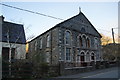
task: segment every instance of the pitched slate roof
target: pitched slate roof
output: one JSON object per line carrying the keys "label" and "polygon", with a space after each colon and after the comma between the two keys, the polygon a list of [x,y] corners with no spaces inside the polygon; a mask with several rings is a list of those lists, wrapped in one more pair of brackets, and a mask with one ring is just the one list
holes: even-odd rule
{"label": "pitched slate roof", "polygon": [[8,42],[8,37],[7,37],[9,34],[9,42],[12,43],[26,44],[25,32],[24,31],[23,25],[9,22],[5,21],[3,21],[2,28],[2,42]]}
{"label": "pitched slate roof", "polygon": [[[82,18],[83,20],[84,21],[88,23],[87,25],[89,24],[89,26],[91,28],[87,29],[86,33],[96,36],[100,38],[102,38],[102,36],[100,34],[95,28],[92,24],[82,12],[80,12],[80,13],[62,22],[57,24],[53,27],[48,30],[40,35],[39,35],[30,41],[29,42],[29,43],[36,39],[37,38],[48,32],[53,29],[57,27],[62,27],[71,28],[75,29],[76,26],[76,30],[79,31],[81,30],[77,30],[81,27],[82,28],[80,25],[82,24],[79,22]],[[88,26],[87,26],[87,27],[88,27]]]}

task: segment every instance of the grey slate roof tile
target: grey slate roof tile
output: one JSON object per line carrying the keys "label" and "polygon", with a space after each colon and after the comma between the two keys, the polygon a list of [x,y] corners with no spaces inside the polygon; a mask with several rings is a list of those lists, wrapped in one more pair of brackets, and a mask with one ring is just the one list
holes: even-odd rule
{"label": "grey slate roof tile", "polygon": [[14,43],[16,43],[25,44],[26,42],[25,34],[23,25],[19,24],[12,23],[10,22],[4,21],[2,25],[2,42],[8,42],[8,38],[7,37],[9,33],[9,42]]}

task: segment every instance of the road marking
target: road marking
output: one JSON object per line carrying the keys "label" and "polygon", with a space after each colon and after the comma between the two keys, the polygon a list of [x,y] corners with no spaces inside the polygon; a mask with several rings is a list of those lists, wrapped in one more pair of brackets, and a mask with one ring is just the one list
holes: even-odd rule
{"label": "road marking", "polygon": [[81,78],[89,78],[90,77],[99,75],[111,72],[113,71],[107,71],[109,72],[100,73],[93,75],[88,76],[84,77]]}

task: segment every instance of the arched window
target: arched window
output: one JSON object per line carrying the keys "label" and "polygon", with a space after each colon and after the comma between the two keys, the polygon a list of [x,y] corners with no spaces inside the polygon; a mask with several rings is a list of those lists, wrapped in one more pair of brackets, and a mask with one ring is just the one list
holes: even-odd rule
{"label": "arched window", "polygon": [[65,44],[71,44],[71,35],[70,31],[66,31],[65,34]]}
{"label": "arched window", "polygon": [[50,47],[50,35],[48,34],[46,38],[47,39],[47,43],[46,47]]}
{"label": "arched window", "polygon": [[87,40],[86,44],[87,48],[90,48],[90,39],[88,37]]}
{"label": "arched window", "polygon": [[91,53],[91,60],[95,61],[93,60],[95,60],[95,56],[94,53]]}
{"label": "arched window", "polygon": [[94,38],[94,46],[97,50],[98,48],[98,39],[96,38]]}
{"label": "arched window", "polygon": [[84,34],[82,37],[82,42],[84,49],[86,46],[86,36]]}
{"label": "arched window", "polygon": [[79,46],[82,47],[83,45],[82,41],[82,37],[80,35],[79,37],[79,41],[78,39],[79,43]]}
{"label": "arched window", "polygon": [[81,62],[84,62],[85,60],[85,56],[84,52],[81,52],[80,56]]}
{"label": "arched window", "polygon": [[36,52],[37,49],[37,40],[36,39],[34,46],[35,44],[34,48]]}
{"label": "arched window", "polygon": [[88,51],[86,54],[86,61],[88,61],[89,63],[90,59],[90,55]]}
{"label": "arched window", "polygon": [[42,38],[40,38],[39,45],[40,49],[42,49]]}

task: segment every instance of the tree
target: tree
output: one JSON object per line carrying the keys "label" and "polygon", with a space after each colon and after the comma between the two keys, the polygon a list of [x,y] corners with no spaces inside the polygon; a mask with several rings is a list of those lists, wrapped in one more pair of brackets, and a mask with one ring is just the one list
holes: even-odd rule
{"label": "tree", "polygon": [[27,42],[33,39],[34,37],[35,39],[35,35],[33,34],[29,35],[27,38]]}
{"label": "tree", "polygon": [[120,44],[119,44],[109,43],[111,44],[104,45],[102,46],[103,58],[104,60],[113,61],[111,60],[116,60],[120,59],[120,54],[119,53],[120,49],[118,48],[120,48]]}
{"label": "tree", "polygon": [[111,43],[112,43],[112,38],[103,34],[101,34],[102,36],[101,40],[101,44],[104,45]]}

